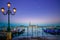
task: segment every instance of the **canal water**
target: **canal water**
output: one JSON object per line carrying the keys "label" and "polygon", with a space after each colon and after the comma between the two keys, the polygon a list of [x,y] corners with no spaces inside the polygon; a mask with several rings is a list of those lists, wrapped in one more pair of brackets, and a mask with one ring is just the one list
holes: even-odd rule
{"label": "canal water", "polygon": [[49,39],[60,40],[60,35],[52,35],[48,33],[46,33],[42,30],[44,29],[40,27],[36,28],[38,27],[24,27],[25,31],[23,34],[17,35],[18,34],[14,35],[13,39],[20,38],[21,38],[25,37],[23,38],[28,37],[38,37],[45,38]]}

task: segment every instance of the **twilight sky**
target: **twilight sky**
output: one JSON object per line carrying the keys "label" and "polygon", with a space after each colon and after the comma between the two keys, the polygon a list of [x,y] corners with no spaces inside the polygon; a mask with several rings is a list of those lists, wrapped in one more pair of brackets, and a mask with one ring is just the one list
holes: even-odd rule
{"label": "twilight sky", "polygon": [[[27,23],[31,22],[33,24],[37,24],[50,23],[59,23],[60,21],[60,1],[59,0],[0,0],[0,9],[2,7],[6,8],[4,9],[7,10],[7,2],[11,1],[9,2],[11,2],[11,10],[12,12],[12,8],[15,7],[16,7],[17,10],[16,15],[11,15],[11,21],[10,19],[11,23]],[[7,14],[5,17],[1,12],[0,10],[0,22],[7,22]]]}

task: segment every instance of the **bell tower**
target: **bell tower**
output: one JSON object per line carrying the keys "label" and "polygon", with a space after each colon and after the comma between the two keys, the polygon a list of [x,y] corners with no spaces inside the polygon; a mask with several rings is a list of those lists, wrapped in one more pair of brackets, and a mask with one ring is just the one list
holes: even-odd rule
{"label": "bell tower", "polygon": [[29,26],[31,26],[31,22],[29,22]]}

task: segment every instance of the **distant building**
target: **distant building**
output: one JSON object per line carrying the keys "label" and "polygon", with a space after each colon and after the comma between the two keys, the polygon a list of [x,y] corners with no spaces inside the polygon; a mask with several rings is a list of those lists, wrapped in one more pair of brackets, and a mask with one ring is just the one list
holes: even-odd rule
{"label": "distant building", "polygon": [[36,27],[35,28],[39,26],[35,25],[32,25],[30,21],[29,26],[30,27],[34,27],[32,28]]}

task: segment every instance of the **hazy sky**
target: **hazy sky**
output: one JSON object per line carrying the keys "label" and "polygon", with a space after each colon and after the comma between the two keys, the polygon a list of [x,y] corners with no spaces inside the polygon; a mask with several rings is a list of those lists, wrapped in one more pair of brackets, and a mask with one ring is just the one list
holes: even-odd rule
{"label": "hazy sky", "polygon": [[[11,23],[29,23],[29,22],[38,24],[41,23],[39,24],[44,23],[56,23],[60,22],[60,0],[4,0],[0,0],[0,8],[3,7],[7,10],[7,2],[11,1],[9,2],[11,2],[11,10],[12,12],[12,8],[15,7],[16,7],[17,10],[16,15],[12,16],[14,15],[11,15]],[[7,22],[7,14],[5,17],[1,12],[0,10],[0,22]]]}

